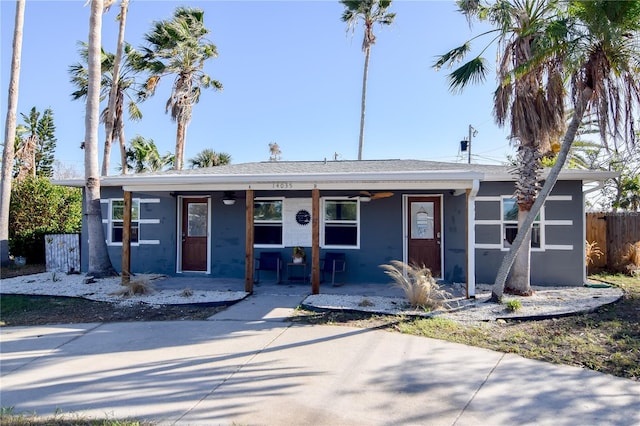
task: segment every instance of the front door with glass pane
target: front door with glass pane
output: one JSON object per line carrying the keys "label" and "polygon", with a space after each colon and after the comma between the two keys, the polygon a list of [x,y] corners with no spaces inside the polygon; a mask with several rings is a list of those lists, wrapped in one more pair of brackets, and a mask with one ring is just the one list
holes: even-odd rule
{"label": "front door with glass pane", "polygon": [[184,198],[182,202],[182,219],[181,234],[182,242],[181,247],[182,271],[207,271],[208,223],[208,199],[204,198]]}
{"label": "front door with glass pane", "polygon": [[410,197],[408,200],[408,260],[410,264],[424,265],[431,269],[433,277],[441,277],[441,232],[440,197]]}

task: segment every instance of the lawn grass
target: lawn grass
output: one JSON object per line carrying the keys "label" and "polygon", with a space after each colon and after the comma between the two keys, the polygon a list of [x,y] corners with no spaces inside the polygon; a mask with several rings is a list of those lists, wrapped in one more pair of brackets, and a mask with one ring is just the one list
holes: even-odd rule
{"label": "lawn grass", "polygon": [[0,296],[0,326],[14,325],[16,320],[18,324],[25,324],[30,325],[31,321],[35,324],[41,324],[50,318],[55,318],[61,314],[67,314],[73,311],[85,309],[87,305],[101,303],[99,302],[93,302],[78,298],[50,296],[5,294]]}
{"label": "lawn grass", "polygon": [[583,367],[613,375],[640,381],[640,279],[619,275],[602,275],[593,278],[619,286],[626,292],[624,298],[617,303],[605,306],[592,313],[540,321],[496,322],[465,325],[445,320],[416,319],[399,322],[393,328],[399,332],[457,342],[504,352],[517,354],[527,358]]}
{"label": "lawn grass", "polygon": [[78,415],[59,413],[49,417],[39,417],[35,415],[15,414],[12,407],[2,407],[0,410],[0,425],[5,426],[151,426],[155,423],[147,422],[141,422],[137,420],[101,419],[90,419],[84,418]]}

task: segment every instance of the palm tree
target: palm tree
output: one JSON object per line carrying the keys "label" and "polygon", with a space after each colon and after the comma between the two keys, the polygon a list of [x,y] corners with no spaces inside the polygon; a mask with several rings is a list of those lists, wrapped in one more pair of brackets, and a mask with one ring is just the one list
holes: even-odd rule
{"label": "palm tree", "polygon": [[[551,151],[551,142],[564,131],[564,103],[563,68],[561,40],[555,38],[554,26],[559,10],[557,0],[499,0],[488,6],[474,0],[459,1],[460,10],[470,19],[487,20],[497,27],[493,32],[499,45],[497,74],[498,86],[494,95],[494,114],[498,125],[503,126],[509,121],[512,142],[517,146],[518,176],[516,186],[516,194],[518,209],[518,229],[525,229],[522,224],[533,204],[540,188],[541,159]],[[525,237],[524,248],[516,259],[507,287],[510,292],[525,295],[531,294],[530,281],[530,249],[531,231],[518,233]],[[484,80],[488,71],[483,57],[477,56],[452,72],[449,76],[451,90],[460,90],[470,83]],[[470,47],[470,41],[441,56],[434,66],[438,68],[455,63],[466,55]]]}
{"label": "palm tree", "polygon": [[190,168],[203,168],[212,167],[230,164],[231,160],[231,156],[226,153],[217,153],[213,150],[208,148],[203,150],[199,153],[193,158],[189,160]]}
{"label": "palm tree", "polygon": [[11,194],[12,178],[12,172],[14,161],[14,142],[16,130],[20,67],[23,34],[24,20],[25,0],[17,0],[15,18],[12,52],[12,61],[10,75],[8,102],[5,129],[3,154],[1,170],[0,197],[0,265],[5,267],[9,262],[9,210]]}
{"label": "palm tree", "polygon": [[[528,251],[531,227],[544,202],[551,191],[565,162],[587,108],[591,106],[595,109],[599,120],[602,139],[606,142],[606,132],[612,129],[614,134],[621,135],[619,128],[624,124],[627,141],[634,141],[633,118],[640,103],[640,89],[638,85],[639,51],[640,2],[636,0],[612,0],[608,1],[570,1],[566,9],[558,10],[558,20],[543,19],[543,38],[530,40],[529,47],[535,47],[538,52],[515,67],[506,79],[499,80],[500,86],[507,86],[531,75],[530,71],[542,63],[548,63],[557,67],[557,74],[563,77],[570,77],[574,110],[573,116],[564,136],[556,162],[545,178],[544,184],[522,220],[519,216],[519,229],[527,232],[519,232],[498,271],[492,294],[492,300],[501,300],[508,275],[521,249]],[[481,5],[477,0],[466,0],[458,2],[462,11],[470,17],[476,16],[486,18],[498,26],[497,30],[504,34],[511,20],[507,19],[517,8],[531,10],[541,1],[521,0],[499,1],[490,6]],[[450,75],[451,87],[455,89],[460,88],[470,81],[482,81],[486,73],[483,60],[478,57],[459,68]],[[436,68],[463,58],[470,46],[466,44],[443,55],[437,63]],[[504,90],[496,90],[496,102],[506,105],[503,98]],[[564,5],[553,0],[543,7]],[[537,127],[546,128],[544,121],[533,121]],[[529,114],[532,110],[531,104],[522,112]]]}
{"label": "palm tree", "polygon": [[210,32],[204,25],[204,13],[201,9],[178,7],[171,20],[155,22],[151,30],[144,37],[149,46],[145,48],[145,67],[150,73],[144,89],[140,94],[142,99],[153,95],[160,79],[165,76],[175,74],[175,78],[170,97],[166,104],[166,112],[171,112],[171,119],[177,123],[175,161],[174,168],[179,171],[183,168],[187,126],[191,119],[193,105],[199,101],[202,89],[222,90],[223,86],[219,81],[213,79],[203,71],[205,61],[217,57],[217,47],[205,38]]}
{"label": "palm tree", "polygon": [[364,34],[363,38],[362,49],[365,54],[365,58],[363,76],[359,141],[358,150],[358,160],[362,160],[366,103],[366,96],[368,77],[368,71],[371,46],[375,44],[376,38],[373,30],[376,23],[383,26],[392,24],[396,14],[387,12],[388,8],[391,6],[392,0],[340,0],[345,8],[342,15],[342,21],[347,23],[347,31],[354,32],[359,20],[362,20],[364,27]]}
{"label": "palm tree", "polygon": [[85,121],[85,209],[88,239],[88,270],[87,275],[98,277],[112,276],[117,274],[112,265],[108,254],[102,221],[100,198],[100,178],[98,156],[98,138],[101,72],[101,43],[103,0],[91,0],[91,9],[90,13],[87,70],[88,79]]}
{"label": "palm tree", "polygon": [[160,171],[164,170],[168,166],[172,166],[175,159],[174,155],[170,153],[161,156],[158,151],[157,147],[152,139],[146,139],[141,136],[137,136],[131,140],[130,146],[126,151],[126,163],[127,169],[131,169],[136,173],[140,173]]}
{"label": "palm tree", "polygon": [[110,160],[111,145],[117,131],[120,141],[120,147],[121,161],[123,165],[122,173],[126,174],[126,154],[124,134],[124,127],[122,117],[122,90],[120,87],[120,68],[125,44],[124,39],[128,6],[128,0],[120,0],[121,10],[118,18],[120,23],[116,51],[113,64],[112,75],[113,77],[108,100],[108,104],[104,118],[105,128],[105,141],[103,158],[102,175],[108,175]]}
{"label": "palm tree", "polygon": [[[635,145],[636,137],[634,125],[640,106],[640,31],[640,0],[609,0],[607,1],[570,1],[569,16],[573,21],[570,55],[568,63],[577,64],[571,73],[572,98],[574,105],[574,114],[563,140],[557,161],[547,177],[538,197],[522,226],[523,228],[530,227],[557,180],[560,170],[565,162],[585,113],[590,108],[596,111],[602,140],[606,143],[608,132],[623,138],[631,145]],[[492,299],[500,300],[505,281],[514,256],[524,243],[518,234],[512,245],[512,249],[505,257],[500,267],[492,292]]]}
{"label": "palm tree", "polygon": [[[125,42],[124,49],[124,62],[118,68],[117,84],[113,84],[116,78],[114,71],[115,63],[118,56],[101,50],[101,68],[102,72],[100,100],[108,99],[109,104],[100,114],[105,127],[106,134],[103,161],[101,175],[108,175],[111,141],[115,138],[119,139],[121,155],[121,159],[126,158],[123,153],[126,147],[126,143],[124,131],[124,117],[125,99],[127,99],[126,106],[130,120],[137,121],[143,117],[138,105],[139,100],[137,96],[141,86],[136,79],[141,58],[141,54]],[[86,43],[80,43],[79,52],[83,62],[77,63],[69,67],[70,81],[77,89],[71,95],[74,100],[86,98],[88,89],[88,71],[85,64],[88,58],[88,52]],[[115,103],[113,121],[111,127],[108,123],[111,103]],[[113,95],[115,87],[115,98]]]}

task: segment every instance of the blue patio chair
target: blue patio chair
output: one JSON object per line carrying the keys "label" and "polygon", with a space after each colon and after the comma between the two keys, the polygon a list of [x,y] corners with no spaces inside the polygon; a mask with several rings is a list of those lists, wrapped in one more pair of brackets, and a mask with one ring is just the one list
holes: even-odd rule
{"label": "blue patio chair", "polygon": [[321,263],[322,281],[326,280],[325,279],[325,274],[331,273],[332,285],[336,287],[335,278],[336,273],[342,273],[346,272],[346,258],[345,253],[337,252],[339,253],[326,253],[324,259],[321,259]]}
{"label": "blue patio chair", "polygon": [[259,256],[256,260],[255,269],[256,276],[255,283],[259,283],[260,279],[260,271],[273,271],[276,273],[277,283],[281,283],[281,277],[282,261],[281,256],[279,252],[261,252]]}

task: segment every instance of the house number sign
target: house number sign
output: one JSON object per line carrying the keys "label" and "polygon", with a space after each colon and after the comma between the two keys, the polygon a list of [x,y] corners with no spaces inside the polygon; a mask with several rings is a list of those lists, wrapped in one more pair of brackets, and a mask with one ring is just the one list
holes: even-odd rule
{"label": "house number sign", "polygon": [[293,183],[291,182],[287,182],[281,181],[283,182],[272,182],[272,188],[277,189],[293,189]]}

